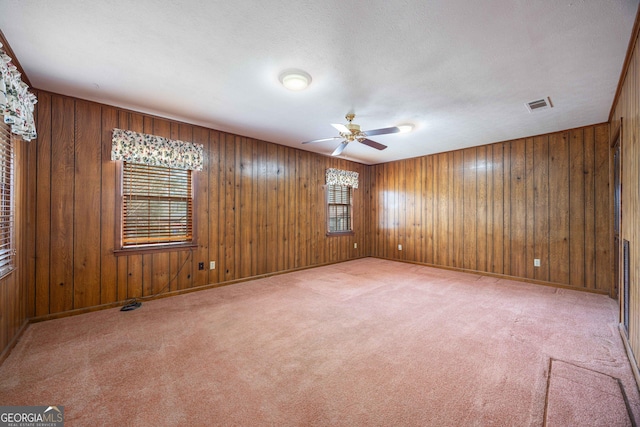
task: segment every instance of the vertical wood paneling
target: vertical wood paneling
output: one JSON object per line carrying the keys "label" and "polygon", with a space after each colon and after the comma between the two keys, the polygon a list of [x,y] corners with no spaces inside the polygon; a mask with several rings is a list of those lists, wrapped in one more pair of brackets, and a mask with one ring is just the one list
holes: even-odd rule
{"label": "vertical wood paneling", "polygon": [[494,182],[494,153],[495,145],[487,146],[486,169],[487,179],[486,188],[487,220],[486,243],[486,272],[494,272],[495,267],[494,260],[494,208],[496,192]]}
{"label": "vertical wood paneling", "polygon": [[407,162],[397,162],[398,170],[396,184],[397,206],[398,204],[396,225],[394,228],[397,233],[397,243],[402,245],[402,251],[398,251],[398,258],[405,260],[409,255],[414,244],[408,241],[407,230],[407,206],[406,187],[407,181],[406,168]]}
{"label": "vertical wood paneling", "polygon": [[535,268],[534,273],[535,280],[550,281],[549,248],[550,241],[549,230],[549,136],[542,136],[534,138],[534,150],[533,154],[534,164],[533,170],[534,192],[534,202],[533,212],[534,218],[534,258],[540,259],[540,267]]}
{"label": "vertical wood paneling", "polygon": [[447,227],[447,240],[442,243],[444,247],[448,252],[447,265],[456,266],[456,249],[455,245],[451,244],[452,239],[459,239],[459,237],[455,231],[456,227],[455,212],[456,207],[454,202],[455,200],[454,194],[455,186],[455,179],[456,171],[454,165],[454,152],[450,152],[446,154],[447,156],[447,168],[448,174],[446,180],[447,186],[446,193],[448,210],[447,217],[448,224]]}
{"label": "vertical wood paneling", "polygon": [[236,254],[239,258],[239,273],[241,277],[250,277],[252,274],[252,237],[255,231],[255,226],[252,209],[253,185],[253,179],[252,145],[251,141],[246,138],[237,138],[235,142],[240,142],[241,151],[240,154],[240,180],[239,189],[240,193],[239,216],[238,223],[242,225],[238,228],[240,232],[239,250]]}
{"label": "vertical wood paneling", "polygon": [[519,277],[526,277],[526,222],[527,210],[526,206],[525,165],[525,139],[520,139],[511,143],[510,158],[510,166],[511,166],[509,178],[510,184],[510,195],[511,197],[509,205],[510,215],[510,274]]}
{"label": "vertical wood paneling", "polygon": [[[16,211],[25,219],[25,241],[18,241],[18,250],[23,252],[26,258],[26,264],[18,267],[27,269],[23,279],[22,286],[26,288],[27,295],[26,308],[26,319],[31,318],[35,316],[36,301],[36,260],[37,218],[37,193],[34,188],[37,181],[37,143],[32,143],[28,145],[27,163],[19,165],[20,168],[26,169],[26,173],[24,185],[27,195],[25,207],[26,211]],[[34,112],[36,124],[39,122],[38,113],[38,107]]]}
{"label": "vertical wood paneling", "polygon": [[[194,223],[194,234],[196,239],[197,247],[193,254],[189,271],[192,275],[192,279],[187,286],[192,287],[203,286],[209,283],[210,239],[209,219],[210,199],[209,200],[210,192],[208,191],[209,175],[215,175],[210,172],[210,163],[213,149],[210,147],[209,134],[209,130],[199,127],[193,128],[193,142],[204,145],[204,153],[203,170],[192,175],[194,183],[195,214]],[[217,253],[217,245],[211,246],[211,259],[215,260],[214,251]],[[204,262],[205,270],[198,270],[198,264]],[[188,141],[191,139],[182,138],[182,140]],[[182,255],[188,255],[183,250]],[[184,281],[180,284],[186,284]]]}
{"label": "vertical wood paneling", "polygon": [[286,256],[282,255],[287,253],[288,242],[287,239],[287,226],[288,210],[285,208],[287,200],[287,172],[288,156],[289,150],[281,146],[277,147],[277,237],[277,253],[281,255],[277,258],[277,271],[282,271],[286,270]]}
{"label": "vertical wood paneling", "polygon": [[504,238],[505,234],[504,219],[504,208],[505,204],[504,195],[504,144],[496,144],[492,146],[492,195],[491,199],[492,211],[492,246],[490,268],[490,272],[500,274],[504,274]]}
{"label": "vertical wood paneling", "polygon": [[405,183],[404,189],[400,191],[405,194],[404,199],[405,206],[404,225],[405,230],[403,239],[406,247],[403,252],[407,259],[417,259],[417,246],[419,246],[419,235],[416,218],[416,200],[421,197],[421,192],[416,187],[415,177],[416,175],[416,159],[410,159],[402,163],[405,165],[404,175],[405,177],[404,183]]}
{"label": "vertical wood paneling", "polygon": [[[268,144],[266,148],[266,164],[265,168],[266,184],[266,192],[265,197],[267,201],[267,207],[265,212],[266,230],[264,249],[266,253],[265,271],[270,273],[277,271],[277,253],[275,249],[278,238],[278,228],[277,205],[278,200],[277,185],[277,171],[278,167],[277,158],[277,146],[273,144]],[[317,191],[321,192],[321,188]],[[325,262],[323,257],[322,262]]]}
{"label": "vertical wood paneling", "polygon": [[550,206],[550,282],[569,284],[569,216],[570,212],[569,195],[569,155],[568,132],[551,134],[549,143],[550,153],[550,189],[549,200]]}
{"label": "vertical wood paneling", "polygon": [[585,244],[585,269],[584,273],[585,283],[585,287],[589,289],[595,289],[595,254],[596,250],[595,219],[596,190],[595,185],[595,133],[593,127],[584,128],[584,190],[585,198],[584,202],[585,206]]}
{"label": "vertical wood paneling", "polygon": [[220,255],[223,274],[220,281],[229,281],[236,277],[235,262],[235,210],[236,180],[235,150],[234,135],[224,135],[224,146],[221,150],[221,164],[224,165],[224,201],[221,199],[221,208],[224,212],[220,216],[222,226],[220,231],[221,239],[221,251]]}
{"label": "vertical wood paneling", "polygon": [[[321,187],[319,190],[318,186],[313,184],[319,182],[319,171],[320,167],[319,158],[311,155],[310,162],[310,169],[309,204],[310,212],[318,212],[319,208],[324,205],[324,201],[320,199]],[[309,221],[309,255],[307,263],[314,265],[318,264],[321,257],[319,247],[320,231],[318,221]]]}
{"label": "vertical wood paneling", "polygon": [[477,190],[476,195],[476,244],[477,248],[476,250],[477,256],[475,269],[481,271],[488,271],[487,266],[487,243],[488,239],[487,210],[487,146],[476,147],[476,172],[477,176],[476,183]]}
{"label": "vertical wood paneling", "polygon": [[512,212],[512,201],[511,197],[512,191],[512,167],[511,158],[512,144],[509,142],[503,144],[503,167],[504,167],[502,180],[503,190],[503,203],[502,207],[503,223],[503,236],[502,259],[502,273],[508,275],[513,275],[513,271],[511,261],[511,253],[513,245],[513,240],[511,236],[514,231],[511,224]]}
{"label": "vertical wood paneling", "polygon": [[476,168],[477,154],[476,147],[467,149],[462,152],[463,158],[462,179],[460,183],[463,187],[463,201],[462,208],[463,228],[462,232],[463,238],[462,252],[463,260],[461,267],[472,270],[476,270],[477,252],[477,235],[476,231],[477,221],[477,172]]}
{"label": "vertical wood paneling", "polygon": [[[295,262],[297,249],[296,230],[296,223],[297,211],[288,209],[288,206],[301,206],[296,189],[298,185],[297,181],[298,171],[296,167],[297,151],[287,151],[287,173],[286,177],[287,195],[285,202],[286,217],[287,221],[285,232],[287,243],[285,247],[285,270],[291,269],[295,268]],[[331,262],[335,259],[331,257]]]}
{"label": "vertical wood paneling", "polygon": [[[101,173],[100,192],[101,196],[98,222],[97,226],[100,230],[100,292],[100,304],[112,303],[118,300],[118,295],[126,295],[126,275],[121,279],[118,273],[117,259],[112,255],[115,248],[115,234],[116,220],[115,216],[116,196],[116,169],[115,162],[111,160],[111,138],[112,130],[118,126],[118,116],[116,108],[103,107],[101,114],[101,131],[98,143],[101,150],[100,167]],[[125,285],[124,289],[120,288]]]}
{"label": "vertical wood paneling", "polygon": [[[373,233],[372,254],[379,257],[394,258],[399,257],[412,262],[427,263],[468,270],[501,274],[582,288],[589,287],[607,291],[608,236],[606,232],[608,197],[607,193],[608,179],[606,124],[450,152],[378,165],[371,168],[375,176],[371,204],[380,208],[370,211],[377,228]],[[422,235],[433,236],[433,261],[428,258],[428,250],[421,252],[417,247]],[[398,255],[394,239],[402,239],[407,250]],[[540,267],[534,267],[534,258],[540,259]],[[596,150],[597,141],[601,141],[603,149]],[[598,271],[603,271],[602,280],[598,280]],[[415,207],[418,203],[422,205],[418,214]],[[603,287],[597,287],[594,282],[603,283]]]}
{"label": "vertical wood paneling", "polygon": [[457,151],[453,153],[453,166],[451,170],[453,173],[453,192],[456,196],[452,198],[453,212],[453,241],[449,240],[447,245],[453,247],[452,267],[464,268],[464,251],[465,239],[464,218],[464,204],[465,200],[464,183],[464,155],[463,151]]}
{"label": "vertical wood paneling", "polygon": [[50,94],[40,92],[36,106],[38,112],[37,128],[39,133],[36,148],[36,165],[38,181],[36,188],[36,208],[35,273],[35,292],[36,296],[35,305],[35,316],[41,316],[50,313],[50,265],[51,253],[50,249],[51,231],[51,189],[52,185],[51,172],[52,116],[52,100]]}
{"label": "vertical wood paneling", "polygon": [[94,249],[96,245],[95,231],[100,229],[101,219],[100,213],[101,201],[101,166],[102,142],[101,135],[102,113],[99,105],[82,101],[76,101],[76,123],[74,148],[75,162],[73,212],[74,222],[73,229],[74,255],[73,264],[74,268],[73,303],[74,308],[81,308],[99,305],[101,297],[101,260],[100,251]]}
{"label": "vertical wood paneling", "polygon": [[[595,160],[596,164],[595,183],[596,204],[595,208],[596,248],[595,256],[596,260],[596,289],[613,292],[613,268],[611,256],[612,241],[611,204],[609,197],[609,174],[608,170],[610,146],[609,141],[609,131],[607,125],[600,125],[595,127]],[[625,183],[638,183],[637,178],[634,182],[627,174],[632,172],[635,168],[625,171],[624,167],[627,161],[625,152],[623,152],[623,212],[623,234],[622,238],[626,239],[624,232],[624,228],[633,224],[633,215],[639,211],[635,209],[640,206],[634,206],[633,184],[624,186]],[[632,283],[637,283],[631,277]],[[635,196],[637,201],[637,190]],[[640,306],[637,313],[640,313]]]}
{"label": "vertical wood paneling", "polygon": [[55,185],[51,185],[50,276],[50,312],[60,312],[70,310],[74,308],[73,276],[74,268],[73,250],[74,246],[73,218],[74,200],[74,167],[75,100],[65,97],[53,97],[52,102],[52,139],[51,162],[51,176]]}
{"label": "vertical wood paneling", "polygon": [[[209,145],[209,150],[205,155],[208,160],[208,177],[203,177],[198,182],[204,186],[200,191],[207,194],[208,198],[208,207],[203,217],[197,221],[206,223],[208,230],[208,262],[214,261],[216,265],[214,270],[208,270],[208,283],[218,283],[220,280],[222,254],[220,246],[220,231],[224,212],[221,207],[222,201],[221,197],[224,195],[224,177],[221,159],[221,148],[223,145],[221,141],[221,133],[214,131],[208,131]],[[199,246],[203,247],[205,243],[203,240],[204,234],[198,234]],[[206,284],[207,282],[202,283],[197,283],[198,286]]]}
{"label": "vertical wood paneling", "polygon": [[585,159],[583,136],[583,129],[573,129],[569,135],[569,157],[570,161],[569,190],[569,202],[571,215],[569,222],[569,261],[570,283],[572,286],[581,287],[585,287],[585,192],[584,157]]}
{"label": "vertical wood paneling", "polygon": [[395,227],[396,225],[395,220],[397,213],[395,186],[395,180],[397,173],[393,172],[397,170],[397,164],[384,164],[383,168],[385,172],[384,177],[384,183],[385,201],[383,211],[386,217],[383,228],[386,232],[385,249],[384,256],[393,259],[397,258],[397,246],[395,236]]}
{"label": "vertical wood paneling", "polygon": [[421,229],[423,229],[424,241],[423,247],[424,247],[423,257],[419,261],[432,264],[435,263],[434,251],[434,234],[435,202],[434,169],[435,159],[433,155],[422,159],[423,170],[426,170],[426,177],[422,178],[422,174],[416,172],[416,178],[419,179],[422,185],[422,205],[420,210],[421,216]]}
{"label": "vertical wood paneling", "polygon": [[533,200],[534,198],[534,179],[533,175],[534,159],[533,148],[534,142],[534,138],[527,138],[525,144],[525,169],[524,174],[525,178],[526,210],[526,218],[525,243],[526,251],[524,261],[526,269],[526,277],[533,279],[535,275],[535,269],[533,261],[535,257],[534,238],[534,224],[535,208]]}

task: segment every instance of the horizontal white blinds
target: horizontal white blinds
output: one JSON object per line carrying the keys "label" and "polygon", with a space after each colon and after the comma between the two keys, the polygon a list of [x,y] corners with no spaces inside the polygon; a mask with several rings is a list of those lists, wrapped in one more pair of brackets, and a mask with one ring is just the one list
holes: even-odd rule
{"label": "horizontal white blinds", "polygon": [[14,268],[14,261],[15,255],[13,239],[14,229],[13,193],[14,189],[14,171],[13,148],[8,125],[0,120],[0,276],[4,275]]}
{"label": "horizontal white blinds", "polygon": [[130,246],[165,243],[187,242],[192,240],[193,206],[191,174],[190,170],[169,168],[124,162],[123,168],[123,246]]}
{"label": "horizontal white blinds", "polygon": [[336,185],[327,185],[328,197],[328,208],[329,232],[340,232],[351,231],[351,187]]}

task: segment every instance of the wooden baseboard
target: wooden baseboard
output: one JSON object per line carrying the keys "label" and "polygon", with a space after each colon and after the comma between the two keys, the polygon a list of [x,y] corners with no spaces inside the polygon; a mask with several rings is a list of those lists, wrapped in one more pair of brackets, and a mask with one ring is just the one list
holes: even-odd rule
{"label": "wooden baseboard", "polygon": [[134,298],[130,298],[124,301],[121,301],[78,309],[40,316],[29,319],[29,322],[33,323],[67,317],[122,306],[133,300],[144,302],[193,292],[235,284],[288,273],[349,261],[362,258],[366,258],[369,256],[362,256],[344,260],[313,265],[274,272],[223,282],[209,284],[191,288],[167,292],[156,295]]}
{"label": "wooden baseboard", "polygon": [[618,329],[624,345],[631,367],[633,373],[635,378],[638,389],[640,392],[640,371],[636,360],[628,340],[626,332],[624,325],[621,322]]}
{"label": "wooden baseboard", "polygon": [[14,348],[28,326],[30,321],[25,320],[16,334],[11,341],[4,350],[0,354],[0,366],[4,362],[9,355],[13,348]]}
{"label": "wooden baseboard", "polygon": [[370,257],[375,258],[393,261],[402,262],[410,264],[419,265],[436,268],[452,271],[456,271],[478,275],[482,276],[493,277],[501,279],[518,281],[528,283],[564,289],[581,291],[610,296],[608,291],[602,290],[571,286],[559,283],[543,281],[539,280],[501,274],[454,267],[445,266],[406,260],[373,256]]}

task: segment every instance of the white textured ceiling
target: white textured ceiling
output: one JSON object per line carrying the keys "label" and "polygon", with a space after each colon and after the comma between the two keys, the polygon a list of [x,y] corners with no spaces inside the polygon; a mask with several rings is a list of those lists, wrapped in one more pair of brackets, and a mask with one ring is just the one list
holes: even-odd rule
{"label": "white textured ceiling", "polygon": [[[639,0],[397,0],[393,1],[311,0],[188,0],[16,1],[0,0],[0,27],[34,87],[140,111],[329,155],[340,141],[301,145],[302,141],[338,135],[330,123],[345,123],[344,114],[353,110],[363,130],[413,123],[416,129],[411,133],[371,137],[390,147],[382,152],[356,142],[347,147],[342,157],[368,164],[373,164],[577,127],[606,121],[614,98]],[[280,71],[291,67],[306,70],[314,80],[305,92],[290,92],[277,81]],[[523,104],[549,95],[553,109],[529,113]]]}

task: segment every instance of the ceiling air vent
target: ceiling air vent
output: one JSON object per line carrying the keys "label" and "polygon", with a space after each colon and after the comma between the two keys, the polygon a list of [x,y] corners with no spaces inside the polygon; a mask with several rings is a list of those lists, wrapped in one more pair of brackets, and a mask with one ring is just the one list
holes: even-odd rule
{"label": "ceiling air vent", "polygon": [[549,97],[525,103],[526,106],[530,113],[531,112],[551,108],[553,107]]}

